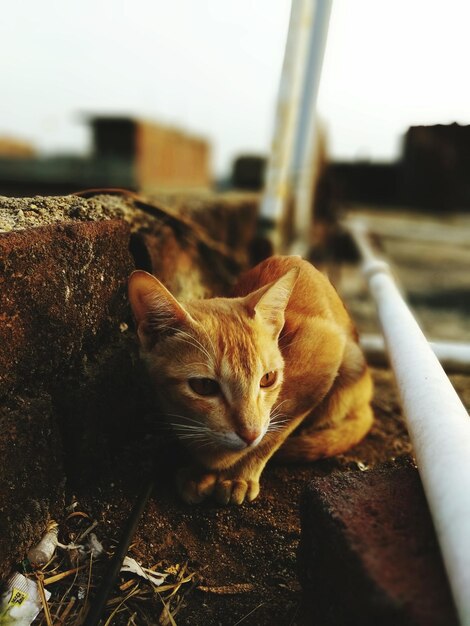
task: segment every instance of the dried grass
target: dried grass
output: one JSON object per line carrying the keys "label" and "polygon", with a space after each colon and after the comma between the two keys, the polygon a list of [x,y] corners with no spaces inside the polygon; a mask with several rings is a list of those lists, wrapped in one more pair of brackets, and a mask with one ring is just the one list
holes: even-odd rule
{"label": "dried grass", "polygon": [[[81,626],[93,600],[94,593],[106,572],[109,561],[117,544],[115,537],[109,537],[113,530],[92,520],[87,513],[79,510],[70,514],[59,527],[59,543],[70,548],[59,547],[49,563],[28,575],[37,581],[43,610],[35,620],[34,626]],[[175,616],[185,604],[187,596],[198,583],[198,575],[188,569],[188,564],[171,564],[160,561],[152,564],[142,563],[148,570],[163,572],[167,577],[160,587],[130,572],[121,572],[107,603],[103,619],[104,626],[141,626],[145,625],[176,626]],[[76,548],[95,529],[106,553],[97,559]],[[143,557],[136,543],[129,547],[128,555],[141,562]],[[45,588],[52,593],[47,601],[44,592]]]}

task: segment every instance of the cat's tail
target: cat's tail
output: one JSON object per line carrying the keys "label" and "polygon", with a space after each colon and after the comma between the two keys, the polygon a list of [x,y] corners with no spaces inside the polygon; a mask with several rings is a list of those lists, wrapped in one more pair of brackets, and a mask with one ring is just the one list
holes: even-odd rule
{"label": "cat's tail", "polygon": [[360,379],[354,383],[337,390],[322,409],[322,414],[328,419],[319,421],[314,421],[289,437],[277,452],[275,459],[284,462],[307,462],[337,455],[345,452],[360,442],[368,434],[373,422],[373,414],[370,404],[373,387],[370,372],[366,369]]}

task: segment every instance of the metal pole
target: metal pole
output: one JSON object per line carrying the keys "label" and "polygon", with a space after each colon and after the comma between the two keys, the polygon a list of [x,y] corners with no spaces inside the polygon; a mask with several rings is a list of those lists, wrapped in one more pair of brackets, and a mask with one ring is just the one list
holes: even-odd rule
{"label": "metal pole", "polygon": [[105,572],[92,603],[83,623],[83,626],[98,626],[100,621],[113,586],[121,569],[124,558],[137,529],[137,527],[154,487],[153,479],[149,479],[144,484],[127,521],[121,538],[110,561],[108,568]]}
{"label": "metal pole", "polygon": [[332,5],[332,0],[317,0],[315,7],[315,11],[309,39],[309,46],[306,69],[301,100],[301,107],[295,143],[292,171],[295,188],[294,234],[300,245],[307,251],[310,243],[310,234],[313,223],[313,205],[314,187],[319,145],[318,140],[316,107],[327,37]]}
{"label": "metal pole", "polygon": [[260,207],[259,234],[270,238],[276,251],[282,248],[283,241],[280,229],[286,214],[286,205],[292,189],[291,172],[292,154],[299,112],[299,104],[307,57],[308,43],[315,0],[293,0],[278,95],[273,136],[265,183],[265,188]]}
{"label": "metal pole", "polygon": [[451,384],[403,299],[391,275],[388,264],[376,258],[364,232],[350,225],[350,229],[364,257],[363,270],[376,305],[404,411],[419,470],[435,526],[450,584],[462,626],[470,626],[470,417]]}
{"label": "metal pole", "polygon": [[[470,343],[466,342],[448,341],[429,341],[430,346],[445,371],[449,372],[470,373]],[[381,335],[365,334],[361,334],[360,339],[360,344],[365,354],[368,361],[373,364],[384,365],[387,363],[387,358],[384,340]]]}

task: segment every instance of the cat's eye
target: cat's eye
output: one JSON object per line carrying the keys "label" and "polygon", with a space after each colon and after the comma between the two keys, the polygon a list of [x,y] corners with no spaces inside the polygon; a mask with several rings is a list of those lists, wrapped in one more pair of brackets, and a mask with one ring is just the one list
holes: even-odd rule
{"label": "cat's eye", "polygon": [[277,379],[277,372],[275,371],[270,371],[263,375],[260,381],[260,387],[264,388],[272,386],[276,381]]}
{"label": "cat's eye", "polygon": [[217,395],[220,391],[220,387],[217,381],[213,379],[200,377],[202,378],[192,378],[188,379],[188,383],[191,389],[197,394],[201,396],[212,396]]}

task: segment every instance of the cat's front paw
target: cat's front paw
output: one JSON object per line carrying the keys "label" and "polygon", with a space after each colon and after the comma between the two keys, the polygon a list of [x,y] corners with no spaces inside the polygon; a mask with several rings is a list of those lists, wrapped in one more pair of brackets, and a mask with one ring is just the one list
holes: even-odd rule
{"label": "cat's front paw", "polygon": [[203,473],[190,467],[191,468],[183,468],[179,470],[176,476],[176,483],[179,494],[186,503],[191,504],[198,504],[210,496],[214,491],[218,476],[214,473]]}
{"label": "cat's front paw", "polygon": [[258,496],[260,489],[259,481],[254,480],[232,479],[226,479],[222,476],[220,476],[215,485],[214,492],[214,497],[217,502],[223,505],[234,504],[239,505],[246,501],[250,502]]}
{"label": "cat's front paw", "polygon": [[260,489],[258,480],[235,478],[229,478],[223,474],[204,472],[190,467],[180,469],[176,477],[176,482],[178,491],[183,500],[189,504],[198,504],[211,496],[220,504],[225,505],[232,504],[239,505],[246,501],[252,501],[258,496]]}

